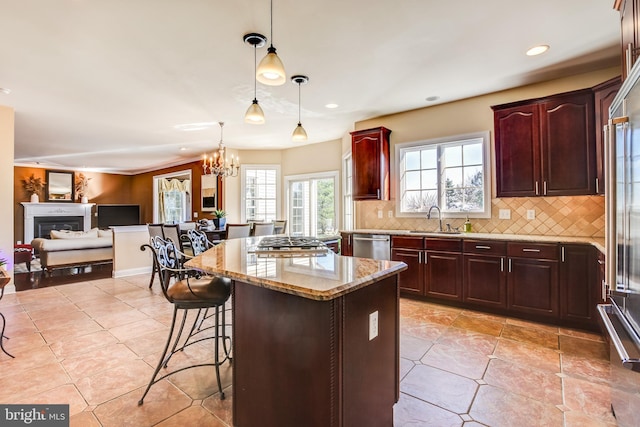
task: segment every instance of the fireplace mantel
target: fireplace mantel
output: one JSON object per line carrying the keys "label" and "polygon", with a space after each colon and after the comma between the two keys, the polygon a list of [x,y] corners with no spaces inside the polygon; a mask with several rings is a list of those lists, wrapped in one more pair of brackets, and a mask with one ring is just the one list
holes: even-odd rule
{"label": "fireplace mantel", "polygon": [[82,216],[84,219],[83,227],[85,232],[91,229],[91,216],[92,208],[96,203],[57,203],[53,202],[39,203],[21,202],[24,208],[24,223],[23,227],[24,233],[24,242],[28,244],[34,237],[34,218],[39,217],[72,216]]}

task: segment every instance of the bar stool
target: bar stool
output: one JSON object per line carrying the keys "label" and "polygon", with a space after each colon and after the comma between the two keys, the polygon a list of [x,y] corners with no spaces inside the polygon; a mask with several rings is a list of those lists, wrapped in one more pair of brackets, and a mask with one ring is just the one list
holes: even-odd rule
{"label": "bar stool", "polygon": [[[186,369],[205,366],[214,366],[221,401],[225,398],[221,383],[219,367],[226,361],[231,359],[227,355],[221,361],[219,354],[219,341],[226,338],[224,333],[225,327],[225,318],[220,319],[221,309],[229,298],[231,291],[231,279],[225,278],[204,276],[195,269],[184,269],[180,267],[175,245],[171,240],[165,240],[157,236],[151,239],[151,244],[141,245],[141,251],[149,249],[153,252],[154,264],[158,268],[163,295],[174,306],[173,315],[170,329],[166,343],[153,375],[145,391],[137,404],[142,405],[144,399],[152,385],[171,375]],[[159,372],[162,367],[166,368],[172,356],[190,346],[208,339],[214,339],[214,362],[197,364],[183,367],[158,377]],[[196,317],[193,325],[189,330],[181,346],[177,346],[185,331],[185,324],[189,310],[197,310]],[[214,309],[214,321],[213,325],[205,328],[200,328],[205,313],[204,309]],[[183,314],[179,328],[169,352],[179,309]],[[213,336],[199,337],[199,334],[209,330],[214,329]],[[170,283],[175,275],[185,278]],[[222,336],[219,329],[223,331]]]}

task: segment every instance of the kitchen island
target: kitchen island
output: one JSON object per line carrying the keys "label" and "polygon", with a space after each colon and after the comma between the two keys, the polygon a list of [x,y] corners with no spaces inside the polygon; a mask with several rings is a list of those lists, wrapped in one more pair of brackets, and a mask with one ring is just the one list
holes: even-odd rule
{"label": "kitchen island", "polygon": [[233,353],[233,423],[237,426],[389,426],[393,424],[393,406],[399,398],[399,309],[398,273],[406,268],[405,263],[339,256],[329,251],[311,256],[293,251],[289,254],[272,255],[254,253],[262,237],[228,240],[188,262],[188,266],[201,269],[211,274],[233,279],[232,305]]}

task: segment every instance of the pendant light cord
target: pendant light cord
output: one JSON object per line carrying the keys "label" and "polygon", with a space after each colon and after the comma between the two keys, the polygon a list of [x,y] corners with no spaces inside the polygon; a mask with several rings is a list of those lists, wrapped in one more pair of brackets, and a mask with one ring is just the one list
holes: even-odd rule
{"label": "pendant light cord", "polygon": [[258,45],[254,44],[254,72],[253,76],[254,84],[254,100],[257,100],[257,80],[256,76],[257,72],[257,46]]}
{"label": "pendant light cord", "polygon": [[302,83],[298,82],[299,88],[299,121],[298,123],[300,126],[301,122],[301,84]]}
{"label": "pendant light cord", "polygon": [[270,3],[270,43],[272,47],[273,45],[273,0],[271,0]]}

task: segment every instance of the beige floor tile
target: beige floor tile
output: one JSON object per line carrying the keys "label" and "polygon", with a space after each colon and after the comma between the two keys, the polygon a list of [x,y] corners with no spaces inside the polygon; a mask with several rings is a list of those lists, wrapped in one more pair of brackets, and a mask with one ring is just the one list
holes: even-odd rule
{"label": "beige floor tile", "polygon": [[558,351],[524,342],[514,341],[507,339],[500,339],[493,354],[497,357],[508,362],[521,364],[527,366],[538,369],[543,369],[555,373],[561,372],[560,365],[560,355]]}
{"label": "beige floor tile", "polygon": [[583,380],[570,377],[562,378],[564,395],[564,405],[573,411],[582,412],[588,416],[609,423],[616,422],[610,410],[611,398],[611,390],[607,385],[597,384]]}
{"label": "beige floor tile", "polygon": [[140,360],[134,360],[110,369],[104,370],[92,376],[79,379],[75,383],[88,404],[93,405],[97,405],[108,401],[140,387],[147,385],[153,373],[153,369],[147,364]]}
{"label": "beige floor tile", "polygon": [[102,316],[96,317],[95,320],[100,326],[106,329],[111,329],[122,325],[131,324],[131,323],[149,319],[147,315],[136,309],[129,309],[131,310],[114,313],[107,314]]}
{"label": "beige floor tile", "polygon": [[508,324],[504,326],[501,337],[521,342],[529,343],[545,347],[556,351],[559,348],[558,335],[543,329]]}
{"label": "beige floor tile", "polygon": [[458,427],[462,426],[463,420],[459,415],[411,396],[402,392],[400,398],[394,409],[394,427],[411,427],[415,426],[428,427]]}
{"label": "beige floor tile", "polygon": [[603,342],[573,337],[573,336],[562,335],[559,337],[560,343],[560,350],[565,354],[575,355],[586,358],[592,358],[605,360],[609,360],[608,349],[608,345]]}
{"label": "beige floor tile", "polygon": [[202,406],[205,408],[226,424],[230,426],[232,425],[233,392],[232,387],[229,387],[224,390],[226,398],[224,400],[220,400],[218,395],[214,395],[202,401]]}
{"label": "beige floor tile", "polygon": [[440,344],[436,344],[431,347],[427,353],[421,360],[423,364],[427,365],[472,379],[482,379],[489,362],[488,356],[484,354],[459,347],[450,347]]}
{"label": "beige floor tile", "polygon": [[488,384],[498,387],[508,392],[520,395],[553,405],[561,405],[563,401],[561,389],[561,379],[556,375],[548,371],[530,368],[520,363],[511,363],[498,359],[492,359],[483,378]]}
{"label": "beige floor tile", "polygon": [[503,324],[500,322],[495,321],[488,318],[477,316],[471,316],[464,314],[460,314],[451,325],[455,327],[493,336],[500,336],[502,330]]}
{"label": "beige floor tile", "polygon": [[59,363],[49,363],[51,364],[39,366],[35,368],[26,370],[13,370],[9,371],[0,378],[0,402],[9,403],[33,396],[72,382]]}
{"label": "beige floor tile", "polygon": [[488,355],[492,354],[494,350],[498,340],[496,337],[460,328],[450,327],[438,338],[437,343],[452,347],[462,348],[466,350]]}
{"label": "beige floor tile", "polygon": [[56,342],[74,340],[83,335],[100,331],[103,329],[94,319],[88,318],[53,328],[46,328],[40,331],[47,344],[51,344]]}
{"label": "beige floor tile", "polygon": [[118,367],[139,359],[140,357],[123,344],[119,343],[114,343],[94,350],[77,355],[65,358],[61,363],[72,379],[76,380],[87,377],[90,377],[104,371]]}
{"label": "beige floor tile", "polygon": [[116,343],[117,339],[107,331],[102,330],[79,336],[75,340],[59,341],[51,344],[52,351],[60,358],[73,357],[80,354],[89,352],[101,347]]}
{"label": "beige floor tile", "polygon": [[70,427],[101,427],[100,423],[95,416],[93,412],[89,411],[85,411],[70,417]]}
{"label": "beige floor tile", "polygon": [[191,406],[157,425],[157,427],[172,427],[195,426],[226,427],[230,426],[221,420],[201,406]]}

